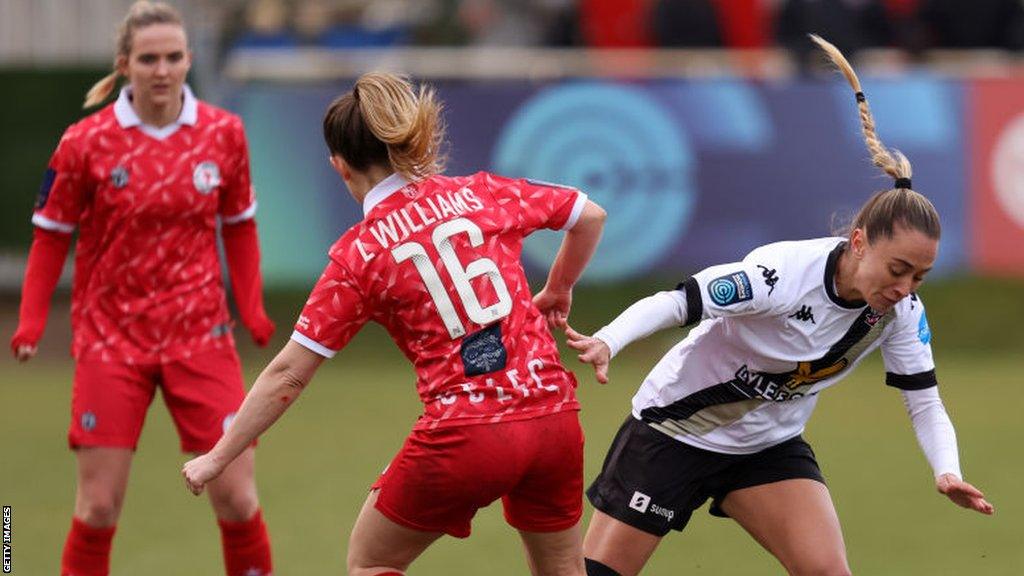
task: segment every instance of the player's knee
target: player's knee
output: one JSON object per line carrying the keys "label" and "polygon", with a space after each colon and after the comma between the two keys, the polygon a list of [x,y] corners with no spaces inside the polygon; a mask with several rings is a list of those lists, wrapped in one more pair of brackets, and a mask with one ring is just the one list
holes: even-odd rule
{"label": "player's knee", "polygon": [[76,510],[76,516],[87,525],[95,527],[104,527],[111,526],[117,523],[121,507],[122,498],[115,494],[94,494],[81,498]]}
{"label": "player's knee", "polygon": [[618,572],[606,565],[596,560],[585,558],[586,576],[621,576]]}
{"label": "player's knee", "polygon": [[229,521],[239,522],[247,520],[255,514],[259,507],[258,499],[254,488],[238,487],[234,490],[227,486],[219,486],[214,490],[212,486],[209,492],[211,503],[218,518]]}

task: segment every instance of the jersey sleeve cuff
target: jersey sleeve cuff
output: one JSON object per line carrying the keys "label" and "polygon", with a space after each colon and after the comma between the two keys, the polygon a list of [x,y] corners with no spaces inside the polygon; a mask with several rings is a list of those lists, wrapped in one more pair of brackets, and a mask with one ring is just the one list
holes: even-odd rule
{"label": "jersey sleeve cuff", "polygon": [[291,340],[295,341],[310,350],[326,358],[332,358],[338,351],[326,347],[296,330],[291,334]]}
{"label": "jersey sleeve cuff", "polygon": [[255,215],[258,204],[255,200],[250,206],[238,214],[230,216],[222,216],[221,219],[222,223],[226,225],[236,224],[246,220],[252,219]]}
{"label": "jersey sleeve cuff", "polygon": [[886,372],[886,385],[903,390],[920,390],[929,388],[937,385],[937,381],[934,369],[927,371],[914,374],[898,374],[890,372]]}
{"label": "jersey sleeve cuff", "polygon": [[691,277],[677,285],[676,289],[684,292],[686,300],[687,311],[686,322],[683,326],[691,326],[701,321],[703,316],[703,306],[702,297],[699,285],[695,278]]}
{"label": "jersey sleeve cuff", "polygon": [[50,219],[39,213],[34,213],[31,220],[35,226],[43,229],[65,233],[69,234],[74,232],[76,225],[71,223],[66,223]]}
{"label": "jersey sleeve cuff", "polygon": [[577,196],[569,216],[560,230],[562,231],[566,231],[574,227],[578,220],[585,206],[588,199],[587,195],[581,191],[577,191]]}

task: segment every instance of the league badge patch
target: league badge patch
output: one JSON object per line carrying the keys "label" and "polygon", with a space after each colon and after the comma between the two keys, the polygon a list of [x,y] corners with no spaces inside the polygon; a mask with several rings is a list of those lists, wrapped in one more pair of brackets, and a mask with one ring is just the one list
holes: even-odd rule
{"label": "league badge patch", "polygon": [[51,168],[46,169],[39,191],[36,204],[36,209],[40,209],[44,207],[47,201],[57,174],[55,170]]}
{"label": "league badge patch", "polygon": [[218,165],[211,161],[204,161],[196,166],[193,173],[193,182],[196,190],[202,194],[208,194],[214,189],[221,184],[221,177]]}
{"label": "league badge patch", "polygon": [[751,284],[749,278],[745,272],[741,271],[714,279],[708,285],[707,290],[712,301],[719,306],[727,306],[741,302],[751,300],[753,296]]}
{"label": "league badge patch", "polygon": [[926,314],[922,312],[919,322],[918,329],[918,337],[922,344],[929,344],[931,339],[931,333],[929,325],[927,321]]}

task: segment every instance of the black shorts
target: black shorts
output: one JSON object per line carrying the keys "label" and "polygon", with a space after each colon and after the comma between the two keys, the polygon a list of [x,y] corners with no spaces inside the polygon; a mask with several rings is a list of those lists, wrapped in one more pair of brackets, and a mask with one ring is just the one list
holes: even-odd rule
{"label": "black shorts", "polygon": [[806,478],[825,483],[810,445],[800,435],[755,454],[736,455],[713,452],[690,446],[655,429],[631,415],[621,427],[612,443],[600,474],[587,491],[587,497],[595,508],[633,527],[658,536],[664,536],[672,529],[682,531],[694,511],[711,497],[710,513],[716,516],[728,517],[719,505],[730,491],[789,479]]}

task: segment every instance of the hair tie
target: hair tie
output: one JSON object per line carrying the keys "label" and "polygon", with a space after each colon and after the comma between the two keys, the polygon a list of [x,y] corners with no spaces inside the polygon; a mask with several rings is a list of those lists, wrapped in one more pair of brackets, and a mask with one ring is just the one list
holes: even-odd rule
{"label": "hair tie", "polygon": [[906,189],[910,190],[912,187],[911,178],[901,177],[896,179],[895,180],[894,188],[899,189]]}
{"label": "hair tie", "polygon": [[866,98],[864,93],[861,91],[859,91],[855,93],[855,98],[858,103],[866,102]]}
{"label": "hair tie", "polygon": [[352,92],[353,96],[356,101],[359,101],[359,93],[358,84],[356,84],[353,88]]}

